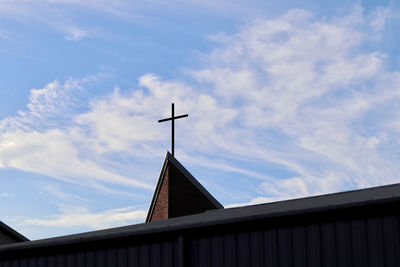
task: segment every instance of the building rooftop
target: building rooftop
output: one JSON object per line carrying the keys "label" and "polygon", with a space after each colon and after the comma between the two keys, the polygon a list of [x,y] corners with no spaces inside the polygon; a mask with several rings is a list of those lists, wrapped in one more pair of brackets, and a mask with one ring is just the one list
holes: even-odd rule
{"label": "building rooftop", "polygon": [[274,218],[293,215],[336,210],[396,201],[400,200],[400,184],[389,185],[330,194],[294,199],[263,204],[231,208],[210,210],[201,213],[164,220],[133,225],[84,233],[52,238],[0,246],[0,253],[11,251],[16,251],[25,249],[64,245],[126,237],[130,237],[172,231],[178,231],[189,229],[247,221],[261,219]]}

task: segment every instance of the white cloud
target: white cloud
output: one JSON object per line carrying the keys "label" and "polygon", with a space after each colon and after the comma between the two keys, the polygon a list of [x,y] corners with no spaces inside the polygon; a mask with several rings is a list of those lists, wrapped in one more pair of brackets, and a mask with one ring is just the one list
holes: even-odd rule
{"label": "white cloud", "polygon": [[[134,5],[129,1],[124,0],[108,1],[99,0],[91,1],[75,1],[53,0],[43,0],[39,1],[31,0],[18,1],[6,0],[0,0],[0,14],[4,19],[17,21],[24,23],[37,23],[46,25],[49,28],[58,31],[63,34],[63,38],[68,41],[78,41],[88,37],[97,37],[105,35],[109,36],[111,34],[105,34],[98,28],[98,24],[82,23],[80,18],[85,18],[88,13],[100,13],[100,16],[110,15],[114,17],[129,18],[134,18],[137,12],[133,8]],[[12,40],[9,36],[2,32],[0,27],[0,39]]]}
{"label": "white cloud", "polygon": [[148,211],[143,210],[139,210],[135,207],[128,207],[115,209],[111,209],[99,212],[92,212],[86,208],[71,206],[66,206],[61,209],[62,213],[54,215],[48,216],[46,218],[40,219],[21,217],[17,218],[17,223],[19,226],[24,225],[33,225],[45,227],[68,228],[86,227],[92,230],[102,229],[143,222]]}
{"label": "white cloud", "polygon": [[[285,179],[273,178],[261,185],[266,196],[261,199],[278,199],[309,195],[395,182],[398,178],[399,166],[391,157],[392,143],[388,138],[387,128],[380,122],[391,118],[399,99],[398,91],[399,81],[397,72],[389,72],[385,67],[386,56],[380,52],[368,52],[361,48],[371,40],[369,34],[377,29],[366,30],[362,13],[357,11],[348,17],[331,21],[319,21],[305,10],[292,10],[276,20],[259,20],[232,36],[219,35],[215,38],[222,46],[209,56],[209,67],[191,73],[202,84],[209,83],[211,93],[216,95],[216,106],[221,107],[236,105],[237,114],[222,131],[208,131],[208,143],[221,154],[237,155],[251,159],[277,163],[297,173],[295,177]],[[223,132],[225,138],[224,142],[217,141]],[[384,105],[387,112],[378,111]],[[371,123],[375,124],[373,129],[368,129]],[[399,134],[389,133],[393,137]],[[221,146],[225,143],[231,146]]]}
{"label": "white cloud", "polygon": [[[135,187],[139,187],[151,189],[153,187],[145,183],[129,178],[107,170],[90,159],[80,157],[78,147],[80,136],[74,136],[74,132],[63,132],[59,130],[51,130],[43,132],[38,132],[34,131],[28,132],[20,131],[8,132],[2,135],[3,142],[0,142],[0,163],[3,167],[20,169],[25,171],[44,174],[48,176],[74,183],[81,184],[88,184],[100,182],[105,183],[113,183]],[[82,181],[83,177],[87,181]],[[74,140],[75,138],[79,141]]]}
{"label": "white cloud", "polygon": [[13,197],[13,194],[11,193],[0,193],[0,197]]}
{"label": "white cloud", "polygon": [[82,29],[75,27],[67,27],[66,31],[67,35],[65,37],[66,40],[76,41],[80,40],[84,37],[88,36],[88,32]]}
{"label": "white cloud", "polygon": [[[219,42],[219,47],[205,57],[207,64],[202,68],[185,72],[197,82],[190,83],[177,80],[164,80],[153,73],[140,77],[137,87],[130,93],[120,93],[117,88],[109,95],[91,101],[86,112],[69,116],[66,125],[52,125],[58,116],[63,116],[70,105],[68,86],[53,82],[38,91],[32,91],[28,110],[17,118],[8,118],[1,123],[5,129],[0,139],[2,147],[0,158],[1,166],[41,173],[71,182],[82,181],[102,184],[112,183],[148,188],[148,176],[134,175],[134,180],[114,168],[121,157],[128,160],[131,172],[146,173],[142,161],[153,161],[169,141],[170,125],[159,125],[156,120],[170,115],[170,102],[176,102],[176,113],[190,113],[185,122],[177,121],[177,153],[204,167],[239,173],[248,178],[257,178],[258,187],[249,196],[250,202],[303,196],[397,182],[399,170],[397,153],[399,133],[398,113],[400,74],[386,69],[387,54],[363,49],[371,42],[370,33],[377,31],[359,10],[343,18],[318,20],[312,13],[302,10],[292,10],[273,20],[258,20],[242,28],[234,35],[219,34],[213,38]],[[272,172],[264,173],[253,168],[252,162],[276,165],[289,172],[289,176],[282,178]],[[235,166],[231,160],[246,159],[246,166]],[[71,88],[85,87],[83,83],[72,83]],[[37,124],[46,125],[45,130],[35,128]],[[211,158],[221,158],[222,167]],[[227,177],[219,182],[230,184]],[[53,119],[45,114],[55,114]],[[40,121],[30,117],[41,117]]]}
{"label": "white cloud", "polygon": [[381,31],[387,22],[387,21],[391,19],[392,15],[393,15],[391,9],[382,7],[378,7],[374,13],[373,12],[371,23],[370,21],[370,25],[374,30],[378,31]]}
{"label": "white cloud", "polygon": [[109,190],[103,184],[114,184],[149,189],[153,189],[148,183],[119,174],[118,171],[109,170],[96,160],[96,156],[88,157],[91,153],[86,149],[89,147],[83,129],[77,128],[73,123],[74,93],[82,89],[81,85],[97,79],[96,75],[79,80],[68,79],[63,85],[56,81],[50,83],[41,89],[32,89],[28,106],[28,111],[20,111],[18,116],[7,118],[0,122],[0,168],[13,168],[25,171],[41,174],[72,183],[95,187],[104,190]]}
{"label": "white cloud", "polygon": [[210,12],[229,16],[246,13],[254,13],[258,6],[263,6],[262,3],[254,3],[255,7],[252,6],[244,7],[240,1],[223,1],[175,0],[170,1],[154,0],[135,1],[123,0],[87,0],[83,1],[77,0],[43,0],[39,1],[31,0],[18,1],[8,0],[0,0],[0,12],[18,14],[32,15],[34,11],[42,13],[46,13],[50,11],[56,14],[60,14],[60,10],[70,8],[78,8],[82,10],[91,10],[125,18],[147,19],[143,13],[147,14],[151,10],[168,10],[170,13],[188,15],[184,10],[193,12],[201,10],[210,14]]}

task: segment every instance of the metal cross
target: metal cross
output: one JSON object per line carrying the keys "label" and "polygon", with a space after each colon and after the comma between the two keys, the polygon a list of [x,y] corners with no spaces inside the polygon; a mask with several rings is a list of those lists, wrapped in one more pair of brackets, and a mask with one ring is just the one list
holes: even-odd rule
{"label": "metal cross", "polygon": [[177,116],[174,116],[174,103],[172,103],[171,106],[172,112],[172,116],[169,118],[158,120],[159,123],[171,120],[172,124],[171,134],[172,144],[171,143],[172,150],[172,154],[174,157],[174,123],[175,119],[179,119],[181,118],[188,117],[188,114],[181,115]]}

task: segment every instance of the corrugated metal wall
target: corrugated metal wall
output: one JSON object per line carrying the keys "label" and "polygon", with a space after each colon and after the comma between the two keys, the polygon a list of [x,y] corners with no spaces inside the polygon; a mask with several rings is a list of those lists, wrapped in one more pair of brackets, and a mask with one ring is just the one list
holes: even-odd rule
{"label": "corrugated metal wall", "polygon": [[236,233],[230,233],[203,235],[191,238],[188,242],[190,243],[190,256],[188,260],[188,266],[195,267],[207,266],[212,267],[237,267],[264,266],[317,267],[321,266],[334,267],[360,266],[364,267],[389,266],[400,266],[399,221],[398,216],[382,216],[359,219],[345,220],[339,220],[331,222],[323,222],[319,224],[286,225],[266,228],[252,230],[245,227],[238,227]]}
{"label": "corrugated metal wall", "polygon": [[51,251],[41,250],[27,253],[18,253],[12,256],[8,259],[0,259],[0,267],[10,267],[14,266],[23,267],[36,267],[55,266],[59,267],[92,266],[100,267],[113,266],[161,266],[172,267],[176,266],[177,258],[177,248],[178,242],[169,241],[149,242],[141,242],[135,245],[135,239],[130,242],[122,241],[124,243],[119,245],[117,239],[112,242],[108,242],[102,246],[94,247],[93,243],[75,248],[59,248],[58,251]]}
{"label": "corrugated metal wall", "polygon": [[102,267],[121,266],[160,267],[165,266],[184,267],[249,267],[253,266],[292,267],[334,266],[339,267],[353,266],[372,267],[387,266],[400,267],[400,249],[399,214],[398,203],[384,207],[354,209],[344,211],[322,212],[307,215],[303,214],[231,224],[146,236],[77,245],[25,251],[7,255],[0,255],[0,267],[33,267],[55,266],[59,267],[80,266],[91,266]]}

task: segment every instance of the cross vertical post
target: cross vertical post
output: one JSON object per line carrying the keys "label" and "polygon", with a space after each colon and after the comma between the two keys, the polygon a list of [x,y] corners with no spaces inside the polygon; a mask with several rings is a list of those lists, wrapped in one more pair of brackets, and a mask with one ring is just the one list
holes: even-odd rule
{"label": "cross vertical post", "polygon": [[172,155],[174,155],[174,123],[175,119],[174,114],[174,103],[172,103],[171,106],[172,113],[172,117],[170,118],[172,118],[171,123],[172,123],[171,132],[171,145]]}
{"label": "cross vertical post", "polygon": [[174,125],[175,119],[179,119],[181,118],[188,117],[188,114],[180,115],[175,117],[174,110],[174,102],[173,104],[172,102],[171,107],[172,116],[169,118],[158,120],[159,123],[171,120],[171,150],[173,157],[174,155]]}

